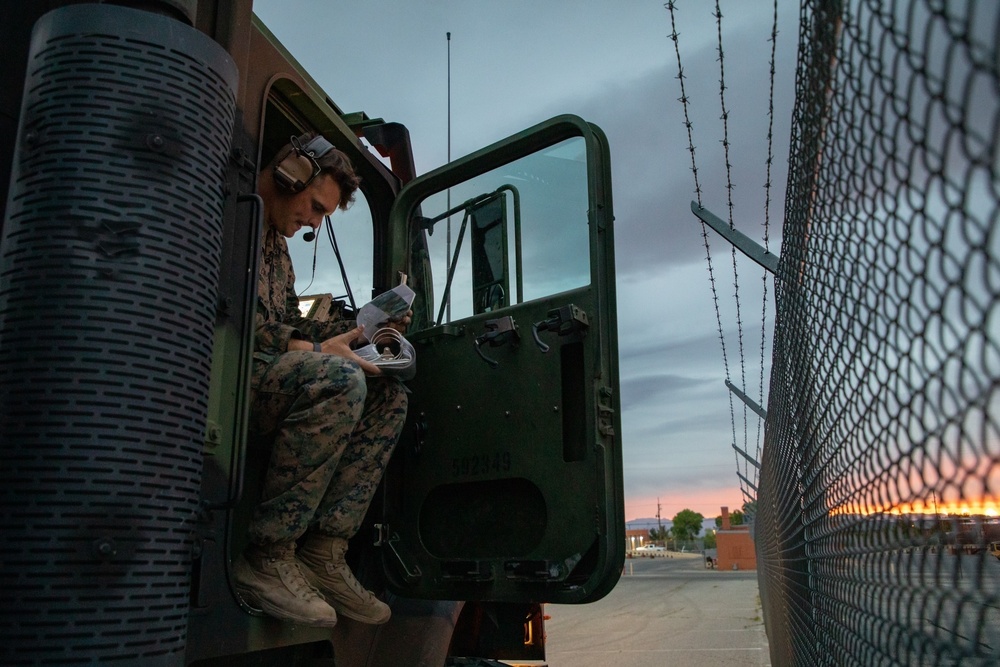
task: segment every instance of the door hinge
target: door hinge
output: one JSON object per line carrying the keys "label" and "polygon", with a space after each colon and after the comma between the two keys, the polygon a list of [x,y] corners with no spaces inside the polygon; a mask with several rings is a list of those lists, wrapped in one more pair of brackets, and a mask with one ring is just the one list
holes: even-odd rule
{"label": "door hinge", "polygon": [[205,439],[205,447],[210,450],[211,450],[218,446],[222,443],[222,430],[220,426],[212,420],[208,420],[206,428]]}
{"label": "door hinge", "polygon": [[252,160],[247,152],[240,148],[234,148],[231,152],[230,158],[232,163],[236,165],[240,169],[253,173],[257,171],[256,163]]}
{"label": "door hinge", "polygon": [[608,437],[613,437],[616,435],[614,425],[614,421],[615,411],[611,405],[613,395],[613,391],[610,387],[602,386],[598,391],[597,407],[598,411],[598,428],[600,435]]}

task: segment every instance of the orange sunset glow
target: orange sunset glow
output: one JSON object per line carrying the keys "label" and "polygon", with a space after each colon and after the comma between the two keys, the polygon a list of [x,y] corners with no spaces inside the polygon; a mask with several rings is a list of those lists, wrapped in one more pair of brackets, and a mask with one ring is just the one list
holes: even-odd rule
{"label": "orange sunset glow", "polygon": [[[682,494],[666,494],[659,496],[661,519],[670,520],[681,510],[688,509],[701,514],[706,518],[713,518],[721,515],[721,506],[726,506],[731,510],[740,510],[745,500],[739,487],[735,485],[728,489],[709,489],[702,491],[687,491]],[[625,496],[625,517],[627,521],[645,518],[655,518],[657,511],[658,496]]]}
{"label": "orange sunset glow", "polygon": [[[856,514],[927,515],[1000,517],[1000,498],[985,497],[980,499],[959,499],[951,500],[939,498],[917,499],[911,502],[888,504],[875,504],[863,502],[833,508],[829,514]],[[661,518],[672,519],[680,510],[689,509],[702,514],[706,519],[720,515],[722,506],[727,506],[731,511],[741,509],[744,501],[742,493],[737,487],[728,492],[711,491],[687,494],[680,498],[665,496],[660,497]],[[625,507],[626,520],[656,517],[657,497],[626,498]]]}
{"label": "orange sunset glow", "polygon": [[977,500],[936,501],[932,499],[918,499],[912,502],[885,506],[869,505],[860,505],[856,507],[844,507],[832,509],[831,514],[877,514],[910,515],[918,514],[939,515],[958,515],[1000,517],[1000,501],[995,498],[986,498]]}

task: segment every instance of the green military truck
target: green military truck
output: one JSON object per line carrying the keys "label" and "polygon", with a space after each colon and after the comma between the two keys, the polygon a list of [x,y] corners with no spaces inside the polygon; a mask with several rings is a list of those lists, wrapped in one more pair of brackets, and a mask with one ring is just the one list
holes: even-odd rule
{"label": "green military truck", "polygon": [[[575,116],[559,116],[429,173],[416,176],[407,130],[401,124],[341,111],[252,13],[251,0],[161,0],[93,4],[51,0],[7,6],[0,31],[5,45],[0,112],[0,202],[5,202],[0,250],[0,589],[0,663],[7,665],[335,665],[339,667],[544,662],[543,603],[587,603],[605,595],[619,579],[625,549],[609,150],[601,129]],[[256,173],[291,136],[317,131],[350,156],[363,180],[351,224],[371,231],[370,248],[343,248],[369,266],[372,294],[391,288],[404,272],[417,295],[409,338],[418,354],[407,425],[364,526],[348,551],[351,567],[394,611],[389,624],[371,627],[344,619],[331,631],[279,622],[242,606],[232,589],[228,565],[244,545],[246,524],[267,461],[268,445],[246,431],[261,216]],[[372,296],[345,294],[336,257],[322,240],[313,265],[312,306],[320,318],[331,308],[351,309]]]}

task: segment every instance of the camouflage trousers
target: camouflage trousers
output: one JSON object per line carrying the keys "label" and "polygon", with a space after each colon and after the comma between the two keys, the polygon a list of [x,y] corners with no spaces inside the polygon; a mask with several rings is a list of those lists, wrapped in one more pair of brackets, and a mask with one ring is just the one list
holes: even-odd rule
{"label": "camouflage trousers", "polygon": [[278,356],[263,372],[256,368],[249,426],[255,435],[274,440],[260,500],[250,523],[249,537],[256,545],[294,541],[311,529],[335,537],[350,538],[358,531],[405,421],[407,398],[402,384],[396,378],[366,377],[358,365],[339,356],[296,350]]}

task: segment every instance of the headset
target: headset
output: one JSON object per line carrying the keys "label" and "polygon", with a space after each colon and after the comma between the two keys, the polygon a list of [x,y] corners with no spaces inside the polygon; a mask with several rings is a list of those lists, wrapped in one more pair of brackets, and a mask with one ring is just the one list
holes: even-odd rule
{"label": "headset", "polygon": [[[273,173],[275,182],[279,190],[288,194],[295,194],[304,190],[321,172],[321,167],[316,160],[334,149],[333,145],[320,134],[310,138],[309,133],[298,137],[290,137],[291,147],[287,154],[275,165]],[[307,141],[303,146],[302,141]]]}

